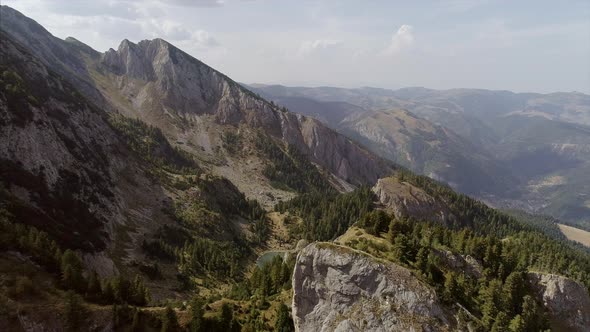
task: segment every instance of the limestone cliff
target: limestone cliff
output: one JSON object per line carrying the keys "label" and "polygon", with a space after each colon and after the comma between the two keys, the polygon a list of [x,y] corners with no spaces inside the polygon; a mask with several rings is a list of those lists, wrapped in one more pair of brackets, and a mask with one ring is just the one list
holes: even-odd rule
{"label": "limestone cliff", "polygon": [[452,312],[442,306],[433,290],[427,285],[418,280],[409,270],[389,262],[382,261],[363,253],[348,248],[327,243],[313,243],[302,250],[297,257],[293,278],[293,315],[296,331],[429,331],[444,331],[453,329],[455,322]]}
{"label": "limestone cliff", "polygon": [[119,110],[131,116],[137,116],[154,125],[166,129],[169,134],[178,135],[179,129],[191,132],[193,123],[211,118],[218,124],[236,126],[245,125],[249,128],[260,129],[272,136],[296,147],[313,161],[341,179],[356,185],[374,183],[379,177],[387,175],[392,169],[392,164],[369,152],[316,120],[289,112],[261,98],[226,76],[165,41],[160,39],[142,41],[136,44],[124,39],[117,50],[112,49],[103,54],[95,70],[115,85],[102,90]]}
{"label": "limestone cliff", "polygon": [[550,316],[551,323],[553,330],[560,331],[576,331],[585,332],[590,331],[590,297],[587,290],[584,286],[573,280],[562,276],[550,274],[538,273],[529,273],[528,275],[530,284],[536,293],[538,298],[546,308]]}
{"label": "limestone cliff", "polygon": [[441,202],[427,193],[422,189],[414,186],[406,182],[401,182],[396,178],[391,177],[379,179],[373,189],[374,192],[385,209],[397,217],[406,216],[411,216],[418,219],[431,220],[429,221],[445,223],[449,220],[450,212],[448,208]]}

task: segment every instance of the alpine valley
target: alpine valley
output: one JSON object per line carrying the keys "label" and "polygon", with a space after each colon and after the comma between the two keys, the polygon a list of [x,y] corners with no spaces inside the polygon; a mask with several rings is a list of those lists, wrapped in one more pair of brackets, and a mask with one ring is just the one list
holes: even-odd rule
{"label": "alpine valley", "polygon": [[[590,249],[563,236],[556,218],[583,227],[589,226],[590,158],[590,96],[576,93],[544,95],[475,90],[293,88],[240,84],[164,40],[122,41],[117,48],[101,53],[73,38],[59,39],[30,18],[9,7],[0,6],[0,331],[588,331],[590,324]],[[529,214],[538,211],[553,217]]]}

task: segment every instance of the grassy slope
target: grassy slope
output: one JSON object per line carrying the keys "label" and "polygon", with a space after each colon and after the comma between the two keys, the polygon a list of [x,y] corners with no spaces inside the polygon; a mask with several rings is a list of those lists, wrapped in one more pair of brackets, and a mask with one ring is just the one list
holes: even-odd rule
{"label": "grassy slope", "polygon": [[558,225],[560,229],[566,237],[570,240],[578,242],[588,247],[590,247],[590,232],[573,227],[561,224],[558,224]]}

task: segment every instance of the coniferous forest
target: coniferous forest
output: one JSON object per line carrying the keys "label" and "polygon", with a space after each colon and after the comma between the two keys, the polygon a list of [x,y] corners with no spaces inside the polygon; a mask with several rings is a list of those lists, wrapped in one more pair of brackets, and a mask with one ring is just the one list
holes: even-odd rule
{"label": "coniferous forest", "polygon": [[[123,1],[91,2],[6,0],[0,7],[0,331],[229,332],[465,331],[488,332],[588,331],[590,327],[590,232],[590,142],[590,97],[579,74],[585,71],[587,7],[585,3],[509,6],[501,2],[415,4],[347,2],[200,1]],[[312,86],[311,82],[325,82],[343,86],[374,82],[387,86],[430,83],[446,89]],[[240,83],[194,57],[195,53],[235,74]],[[495,90],[459,88],[465,82],[492,84]],[[39,15],[57,35],[19,11]],[[253,82],[302,82],[298,87]],[[554,93],[510,92],[514,90],[575,91]],[[68,32],[89,40],[59,37]]]}

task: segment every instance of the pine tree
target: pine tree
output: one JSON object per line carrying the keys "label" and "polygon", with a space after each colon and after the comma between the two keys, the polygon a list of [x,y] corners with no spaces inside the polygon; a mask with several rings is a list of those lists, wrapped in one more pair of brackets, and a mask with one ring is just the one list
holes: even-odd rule
{"label": "pine tree", "polygon": [[522,272],[518,271],[512,273],[507,277],[505,282],[503,286],[503,291],[502,291],[504,303],[504,307],[507,313],[514,315],[520,311],[520,307],[522,299],[526,291],[524,277]]}
{"label": "pine tree", "polygon": [[453,302],[455,296],[460,293],[460,291],[455,273],[449,271],[445,275],[445,279],[443,295],[444,300],[448,302]]}
{"label": "pine tree", "polygon": [[224,331],[230,330],[232,324],[233,318],[233,311],[229,304],[226,302],[224,302],[221,308],[220,316],[219,317],[219,321],[220,325]]}
{"label": "pine tree", "polygon": [[394,243],[393,254],[395,258],[404,263],[408,263],[410,254],[410,242],[408,238],[405,234],[400,234],[395,237]]}
{"label": "pine tree", "polygon": [[293,332],[294,330],[294,325],[289,313],[289,308],[283,303],[281,303],[278,308],[277,311],[277,317],[275,325],[275,331],[280,332]]}
{"label": "pine tree", "polygon": [[136,308],[135,307],[132,322],[132,323],[129,329],[129,332],[137,332],[141,331],[139,317],[139,310]]}
{"label": "pine tree", "polygon": [[68,249],[63,254],[61,258],[61,263],[62,283],[65,288],[73,289],[78,290],[85,290],[86,284],[83,284],[82,268],[82,264],[80,260],[76,254],[72,250]]}
{"label": "pine tree", "polygon": [[95,300],[100,297],[102,292],[101,287],[100,280],[96,272],[94,270],[89,276],[87,282],[87,286],[86,293],[88,298],[94,300]]}
{"label": "pine tree", "polygon": [[500,281],[494,278],[488,285],[488,286],[481,289],[479,298],[481,305],[481,310],[483,315],[482,320],[485,328],[491,329],[492,326],[502,304],[501,297],[501,289],[502,285]]}
{"label": "pine tree", "polygon": [[526,325],[521,315],[516,315],[511,321],[509,325],[509,330],[512,332],[525,332],[526,330]]}
{"label": "pine tree", "polygon": [[189,327],[191,332],[199,332],[204,331],[204,312],[203,305],[204,307],[204,302],[199,296],[194,296],[191,302],[191,321]]}
{"label": "pine tree", "polygon": [[417,253],[415,265],[417,269],[419,269],[422,273],[426,273],[427,272],[428,262],[429,248],[424,247],[420,247],[420,248]]}
{"label": "pine tree", "polygon": [[162,318],[162,325],[161,332],[171,332],[178,331],[180,328],[175,311],[174,310],[170,305],[168,305],[165,310],[164,314]]}
{"label": "pine tree", "polygon": [[508,316],[505,312],[501,311],[496,316],[494,322],[493,326],[492,324],[491,332],[503,332],[508,331],[509,324],[510,322]]}
{"label": "pine tree", "polygon": [[79,296],[71,290],[67,292],[66,297],[65,308],[64,313],[65,319],[65,323],[67,330],[72,331],[77,331],[81,324],[83,320],[84,314],[84,308],[81,300]]}
{"label": "pine tree", "polygon": [[113,327],[117,328],[119,326],[120,322],[120,317],[119,308],[117,304],[115,302],[112,307],[112,315]]}
{"label": "pine tree", "polygon": [[131,302],[137,305],[142,306],[146,305],[149,300],[149,291],[145,286],[142,278],[138,274],[134,280],[131,286],[131,297],[132,301]]}
{"label": "pine tree", "polygon": [[114,292],[111,281],[109,280],[103,280],[101,289],[102,291],[102,300],[106,303],[113,303],[114,301]]}
{"label": "pine tree", "polygon": [[547,322],[543,314],[542,310],[531,295],[527,295],[523,297],[522,307],[522,311],[521,315],[525,326],[527,331],[533,331],[543,330],[547,326]]}

